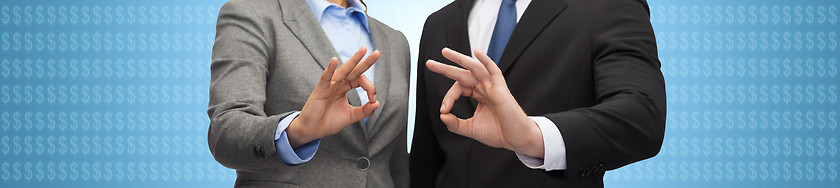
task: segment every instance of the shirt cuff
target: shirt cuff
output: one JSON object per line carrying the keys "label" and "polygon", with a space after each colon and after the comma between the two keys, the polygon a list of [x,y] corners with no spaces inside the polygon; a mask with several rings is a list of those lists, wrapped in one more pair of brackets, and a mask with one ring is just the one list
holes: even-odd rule
{"label": "shirt cuff", "polygon": [[278,152],[279,156],[284,163],[288,165],[295,165],[307,162],[313,158],[320,144],[321,139],[316,140],[302,145],[295,149],[292,148],[285,130],[288,128],[293,119],[294,119],[299,115],[299,111],[290,114],[283,118],[278,124],[274,138]]}
{"label": "shirt cuff", "polygon": [[561,133],[554,123],[548,118],[541,116],[529,116],[529,118],[536,122],[541,130],[544,143],[545,158],[543,159],[522,154],[516,153],[517,156],[523,164],[532,169],[545,169],[546,171],[555,170],[564,170],[567,168],[566,153],[566,147]]}

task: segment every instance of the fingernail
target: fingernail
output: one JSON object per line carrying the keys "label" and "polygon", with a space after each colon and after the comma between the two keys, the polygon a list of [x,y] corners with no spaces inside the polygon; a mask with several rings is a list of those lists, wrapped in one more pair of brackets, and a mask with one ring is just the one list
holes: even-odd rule
{"label": "fingernail", "polygon": [[376,100],[377,102],[376,95],[373,95],[372,99],[373,97],[372,101],[369,102],[374,103]]}
{"label": "fingernail", "polygon": [[442,112],[445,108],[445,104],[441,104],[440,112],[441,110]]}

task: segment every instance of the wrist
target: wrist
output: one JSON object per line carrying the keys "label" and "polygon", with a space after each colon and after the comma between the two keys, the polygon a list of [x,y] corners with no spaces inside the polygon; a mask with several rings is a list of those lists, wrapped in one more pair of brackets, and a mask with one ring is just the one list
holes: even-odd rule
{"label": "wrist", "polygon": [[522,138],[527,138],[524,140],[522,140],[518,146],[513,146],[509,149],[517,153],[523,154],[529,156],[537,158],[544,159],[545,154],[543,137],[542,132],[540,128],[538,123],[530,118],[531,117],[526,117],[527,121],[525,121],[518,123],[521,127],[525,128],[525,136]]}
{"label": "wrist", "polygon": [[532,127],[530,133],[531,143],[528,145],[532,146],[531,150],[533,155],[532,156],[543,159],[545,158],[545,146],[544,139],[542,131],[537,122],[530,118],[526,118],[528,119],[531,126]]}
{"label": "wrist", "polygon": [[286,134],[290,144],[292,148],[296,148],[309,142],[316,140],[311,136],[309,135],[304,126],[300,120],[299,116],[293,119],[289,126],[286,130]]}

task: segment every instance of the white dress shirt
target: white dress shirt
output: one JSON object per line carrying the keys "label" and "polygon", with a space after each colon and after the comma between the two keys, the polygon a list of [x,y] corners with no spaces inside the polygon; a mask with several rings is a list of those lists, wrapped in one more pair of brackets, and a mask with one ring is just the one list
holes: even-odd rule
{"label": "white dress shirt", "polygon": [[[530,118],[537,123],[542,133],[545,149],[544,159],[542,159],[518,153],[515,153],[522,163],[532,169],[559,170],[565,170],[567,167],[565,143],[559,130],[553,122],[547,118],[542,116],[531,116]],[[476,49],[480,49],[485,53],[487,52],[497,18],[498,11],[503,0],[476,0],[472,8],[468,17],[468,32],[471,49],[470,53]],[[515,4],[517,15],[516,21],[518,22],[532,0],[518,0]]]}

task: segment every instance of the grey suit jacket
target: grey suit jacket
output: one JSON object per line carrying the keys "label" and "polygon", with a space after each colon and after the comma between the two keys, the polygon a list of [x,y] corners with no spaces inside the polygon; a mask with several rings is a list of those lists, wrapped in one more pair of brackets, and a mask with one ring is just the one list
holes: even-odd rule
{"label": "grey suit jacket", "polygon": [[[215,41],[212,54],[211,77],[208,115],[211,119],[208,136],[208,143],[212,154],[219,163],[237,171],[236,187],[408,187],[408,156],[406,146],[406,134],[409,82],[409,46],[403,34],[368,16],[371,36],[376,49],[383,53],[377,63],[374,82],[381,105],[370,118],[366,126],[357,123],[346,128],[337,134],[323,138],[316,154],[309,162],[291,166],[285,164],[279,159],[274,140],[275,130],[280,119],[293,111],[300,111],[331,57],[339,57],[305,0],[232,0],[221,8],[217,24]],[[349,102],[355,106],[361,105],[358,94],[352,89],[348,94]]]}

